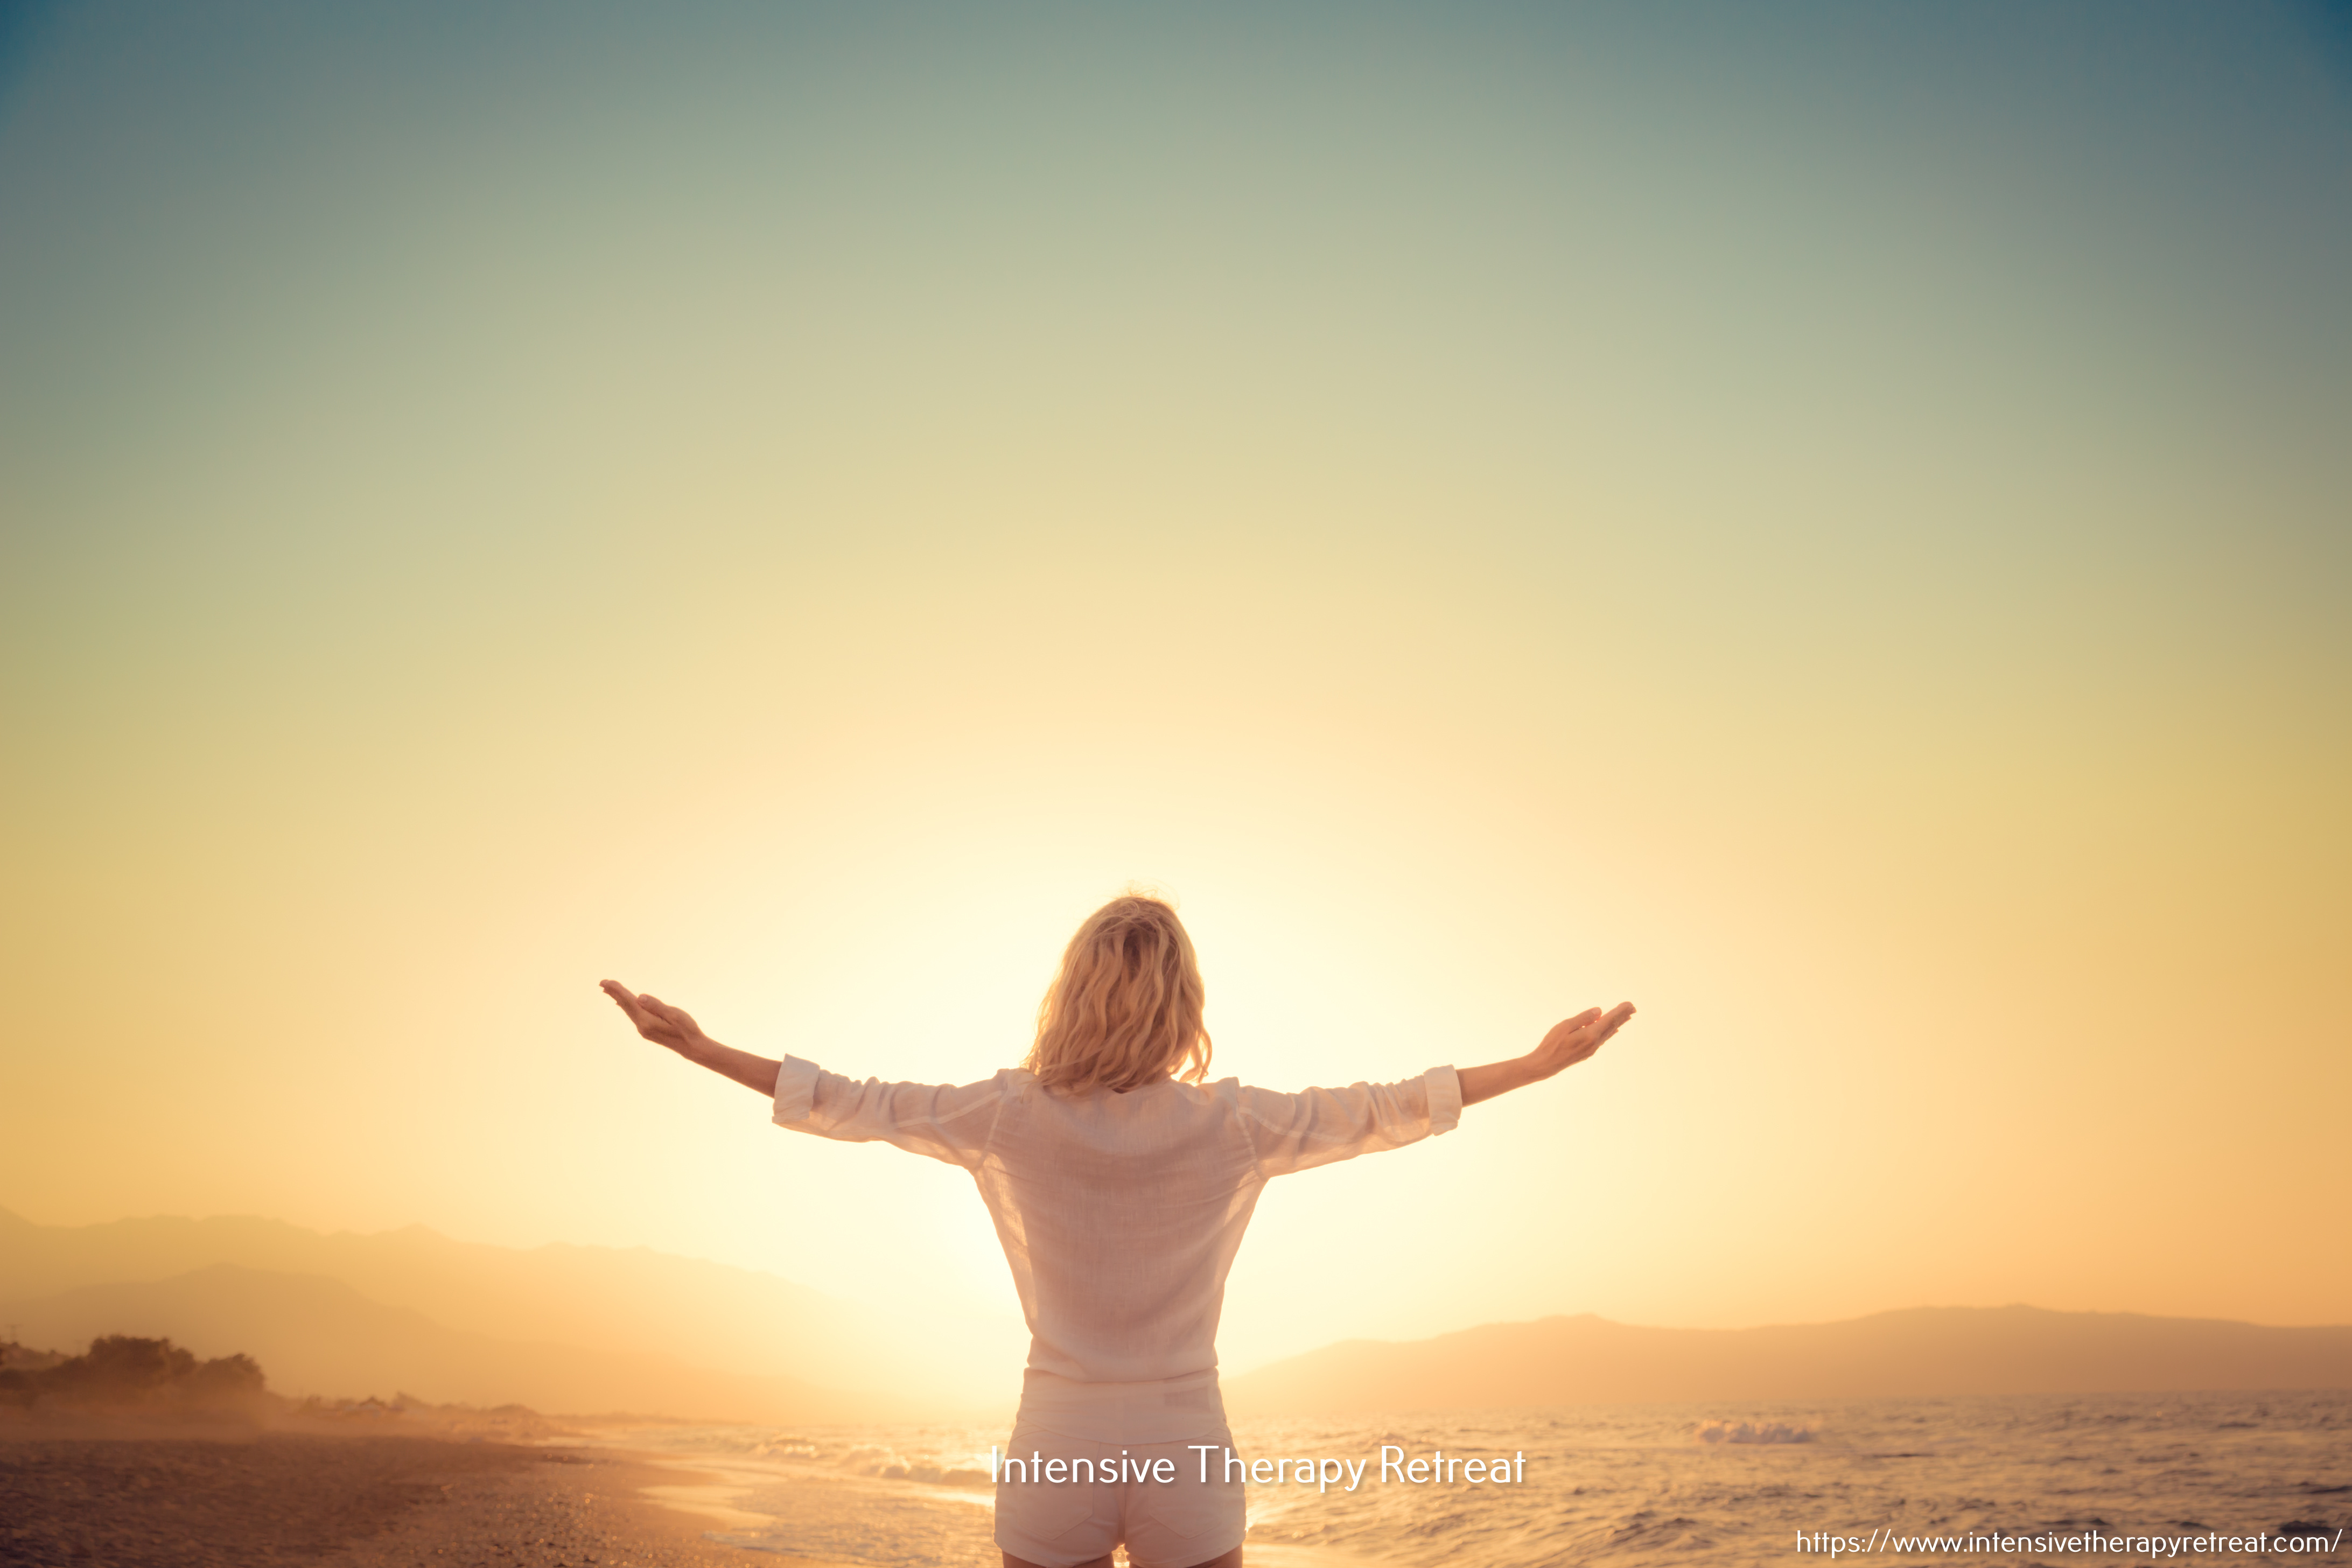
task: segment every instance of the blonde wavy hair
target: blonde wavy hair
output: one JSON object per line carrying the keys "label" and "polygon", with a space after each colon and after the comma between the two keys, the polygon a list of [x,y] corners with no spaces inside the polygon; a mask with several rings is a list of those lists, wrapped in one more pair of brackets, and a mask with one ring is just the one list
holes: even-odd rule
{"label": "blonde wavy hair", "polygon": [[1023,1065],[1050,1089],[1079,1093],[1101,1088],[1122,1093],[1171,1076],[1194,1083],[1204,1080],[1212,1057],[1212,1039],[1203,1026],[1204,990],[1192,944],[1171,906],[1159,898],[1131,893],[1112,900],[1086,919],[1067,946],[1058,973],[1040,1005],[1036,1040]]}

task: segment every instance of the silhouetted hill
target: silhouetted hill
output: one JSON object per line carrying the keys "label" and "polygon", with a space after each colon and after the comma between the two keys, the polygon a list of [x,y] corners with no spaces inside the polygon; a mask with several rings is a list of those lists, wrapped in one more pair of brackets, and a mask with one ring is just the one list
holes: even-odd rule
{"label": "silhouetted hill", "polygon": [[1831,1323],[1720,1331],[1639,1328],[1587,1315],[1484,1326],[1421,1342],[1348,1342],[1275,1363],[1225,1384],[1227,1405],[1235,1415],[1721,1400],[1807,1400],[2000,1394],[2352,1388],[2352,1327],[2273,1328],[2229,1321],[2011,1308],[1914,1309]]}
{"label": "silhouetted hill", "polygon": [[736,1376],[658,1355],[620,1353],[508,1340],[446,1328],[418,1312],[373,1302],[339,1280],[216,1265],[163,1280],[93,1285],[0,1309],[26,1342],[74,1348],[103,1333],[169,1337],[200,1356],[245,1352],[266,1367],[272,1390],[291,1396],[408,1393],[429,1402],[491,1405],[518,1402],[545,1411],[592,1413],[625,1411],[701,1418],[787,1423],[853,1420],[903,1414],[897,1404],[822,1389],[792,1378]]}
{"label": "silhouetted hill", "polygon": [[1007,1406],[1015,1396],[1025,1337],[1009,1309],[1003,1322],[978,1322],[915,1307],[893,1312],[837,1300],[775,1276],[653,1251],[556,1245],[525,1250],[457,1242],[420,1226],[378,1234],[320,1233],[261,1218],[141,1218],[79,1227],[38,1226],[0,1209],[0,1302],[42,1298],[100,1284],[163,1280],[215,1265],[337,1279],[374,1303],[413,1310],[448,1330],[615,1354],[655,1354],[752,1377],[784,1377],[946,1411]]}

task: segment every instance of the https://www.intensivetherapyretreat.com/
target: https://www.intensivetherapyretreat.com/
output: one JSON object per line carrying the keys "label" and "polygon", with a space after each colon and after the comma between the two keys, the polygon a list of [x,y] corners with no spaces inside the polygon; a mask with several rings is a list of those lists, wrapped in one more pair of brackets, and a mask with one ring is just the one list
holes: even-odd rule
{"label": "https://www.intensivetherapyretreat.com/", "polygon": [[[1379,1484],[1523,1485],[1525,1455],[1449,1456],[1439,1450],[1409,1458],[1403,1447],[1383,1445],[1376,1459],[1325,1457],[1244,1460],[1229,1447],[1200,1443],[1188,1446],[1198,1457],[1198,1480],[1206,1484],[1215,1465],[1221,1480],[1244,1480],[1260,1485],[1313,1485],[1324,1492],[1336,1486],[1351,1492],[1369,1479]],[[1010,1483],[1078,1484],[1144,1482],[1173,1483],[1179,1472],[1178,1461],[1165,1456],[1149,1460],[1122,1452],[1115,1458],[1002,1456],[991,1447],[991,1480]]]}

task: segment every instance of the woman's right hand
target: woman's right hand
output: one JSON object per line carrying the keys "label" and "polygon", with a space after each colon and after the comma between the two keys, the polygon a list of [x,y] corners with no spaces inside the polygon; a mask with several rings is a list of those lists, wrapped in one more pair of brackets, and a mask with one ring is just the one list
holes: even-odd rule
{"label": "woman's right hand", "polygon": [[1632,1003],[1622,1003],[1604,1014],[1596,1006],[1554,1026],[1534,1050],[1511,1060],[1462,1069],[1457,1074],[1464,1106],[1475,1104],[1509,1090],[1546,1079],[1589,1058],[1635,1013]]}
{"label": "woman's right hand", "polygon": [[1634,1014],[1634,1006],[1628,1001],[1604,1013],[1596,1006],[1556,1025],[1547,1034],[1528,1058],[1533,1080],[1540,1081],[1590,1058]]}

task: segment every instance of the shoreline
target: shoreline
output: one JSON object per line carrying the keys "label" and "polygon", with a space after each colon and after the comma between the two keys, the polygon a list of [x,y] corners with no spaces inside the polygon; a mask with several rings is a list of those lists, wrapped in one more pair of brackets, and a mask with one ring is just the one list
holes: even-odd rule
{"label": "shoreline", "polygon": [[[511,1416],[501,1436],[469,1429],[386,1432],[339,1421],[280,1420],[266,1425],[158,1420],[120,1413],[58,1411],[37,1418],[0,1416],[0,1561],[30,1568],[860,1568],[854,1563],[734,1543],[726,1535],[765,1535],[811,1508],[819,1522],[870,1490],[884,1503],[917,1489],[743,1464],[734,1456],[642,1448],[600,1423]],[[1254,1568],[1375,1568],[1367,1559],[1318,1544],[1256,1540],[1248,1548]],[[740,1506],[760,1491],[770,1512]]]}
{"label": "shoreline", "polygon": [[842,1568],[850,1567],[711,1541],[720,1479],[669,1456],[563,1439],[524,1444],[422,1435],[103,1421],[0,1422],[0,1559],[35,1568]]}

